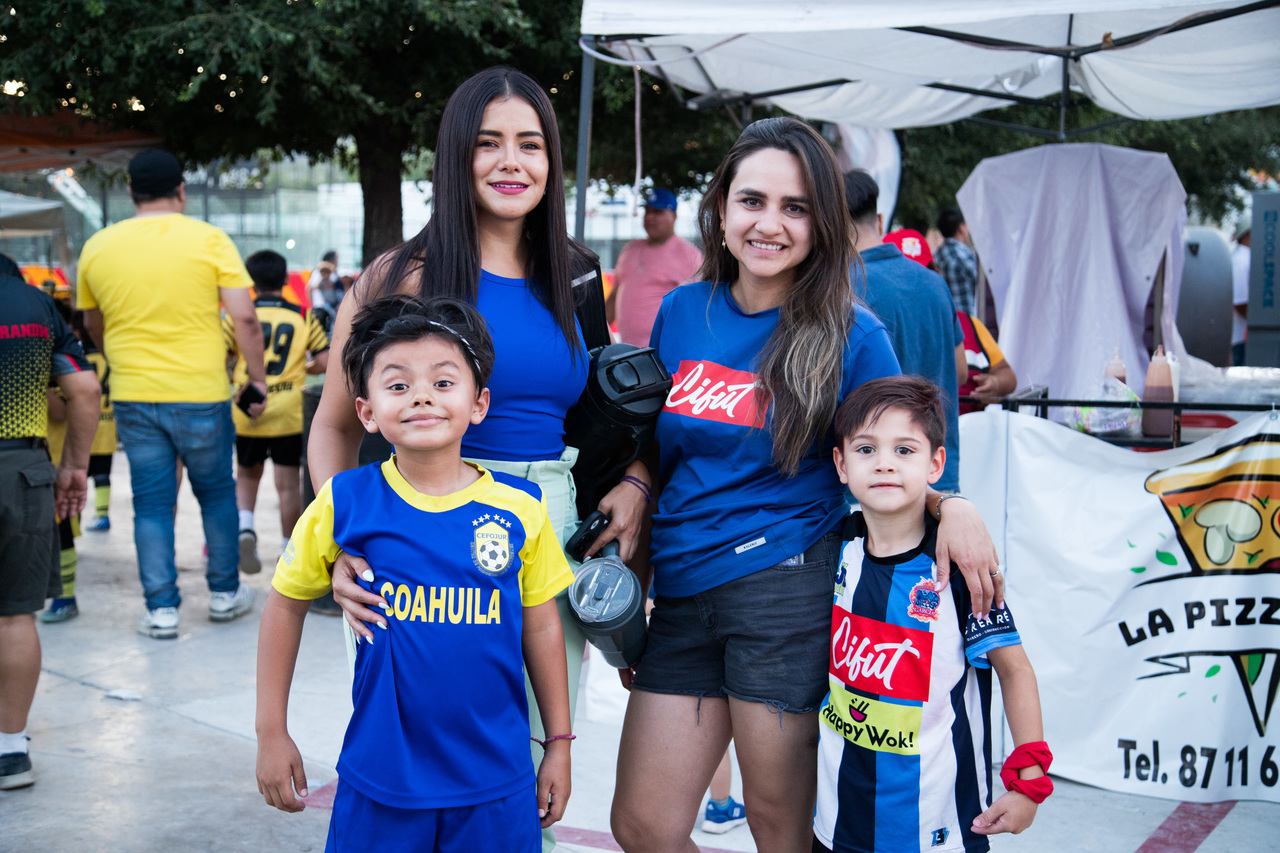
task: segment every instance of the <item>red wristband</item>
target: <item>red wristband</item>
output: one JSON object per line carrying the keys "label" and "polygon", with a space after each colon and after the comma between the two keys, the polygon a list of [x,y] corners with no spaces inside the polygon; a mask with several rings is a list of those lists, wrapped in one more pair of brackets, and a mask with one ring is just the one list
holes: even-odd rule
{"label": "red wristband", "polygon": [[[1022,744],[1016,747],[1005,760],[1000,773],[1001,779],[1007,790],[1022,793],[1037,804],[1042,803],[1053,791],[1053,783],[1047,774],[1052,761],[1052,755],[1046,742],[1041,741]],[[1022,779],[1018,777],[1017,771],[1023,768],[1038,765],[1047,775],[1031,779]]]}

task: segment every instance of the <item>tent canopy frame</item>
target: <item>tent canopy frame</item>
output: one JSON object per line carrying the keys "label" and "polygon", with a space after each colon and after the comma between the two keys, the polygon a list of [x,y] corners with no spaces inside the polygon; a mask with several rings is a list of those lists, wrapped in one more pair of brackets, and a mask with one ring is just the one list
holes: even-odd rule
{"label": "tent canopy frame", "polygon": [[[1087,127],[1067,129],[1067,111],[1089,101],[1073,94],[1070,87],[1070,64],[1097,52],[1133,47],[1159,37],[1270,8],[1280,6],[1280,0],[1257,0],[1235,7],[1192,14],[1171,23],[1116,38],[1108,34],[1095,44],[1071,45],[1074,15],[1068,15],[1067,44],[1058,46],[1018,42],[933,27],[915,26],[893,28],[901,31],[940,38],[986,49],[1028,52],[1062,59],[1061,87],[1057,95],[1042,99],[939,82],[923,84],[928,88],[1027,105],[1059,107],[1059,122],[1056,130],[1023,125],[980,116],[968,116],[965,121],[1064,142],[1132,120],[1122,116]],[[578,41],[583,50],[582,77],[584,84],[593,80],[596,58],[611,64],[638,65],[656,74],[681,104],[696,110],[723,107],[740,127],[749,122],[753,105],[774,97],[859,82],[845,78],[831,79],[780,89],[755,92],[735,92],[719,88],[697,55],[718,45],[698,51],[685,47],[688,55],[660,61],[643,42],[660,34],[584,34]],[[581,241],[585,225],[585,187],[590,177],[588,169],[591,119],[590,90],[584,87],[579,120],[577,186],[578,199],[575,235]],[[661,65],[689,60],[709,87],[709,92],[689,98],[666,75]],[[648,59],[635,61],[615,58],[599,52],[596,48],[622,42],[643,50]],[[733,114],[733,106],[739,107],[739,115]]]}

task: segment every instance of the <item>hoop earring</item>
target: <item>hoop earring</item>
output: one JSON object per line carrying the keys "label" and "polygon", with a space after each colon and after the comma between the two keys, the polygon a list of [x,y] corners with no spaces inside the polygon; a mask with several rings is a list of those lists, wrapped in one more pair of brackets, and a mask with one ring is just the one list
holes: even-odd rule
{"label": "hoop earring", "polygon": [[722,237],[721,241],[722,249],[727,249],[727,245],[725,232],[722,230]]}

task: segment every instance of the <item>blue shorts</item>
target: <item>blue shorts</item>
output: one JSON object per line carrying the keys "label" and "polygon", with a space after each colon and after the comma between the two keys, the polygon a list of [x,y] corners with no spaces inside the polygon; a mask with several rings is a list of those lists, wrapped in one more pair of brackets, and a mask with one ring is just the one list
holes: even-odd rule
{"label": "blue shorts", "polygon": [[761,702],[780,712],[803,714],[817,712],[828,689],[828,668],[832,593],[841,534],[833,531],[792,559],[688,597],[657,596],[649,623],[645,652],[636,669],[632,688],[658,693]]}
{"label": "blue shorts", "polygon": [[468,853],[485,850],[499,850],[514,853],[541,853],[541,830],[534,784],[506,798],[471,806],[430,809],[402,809],[378,804],[339,779],[325,853],[350,853],[376,850],[380,853]]}

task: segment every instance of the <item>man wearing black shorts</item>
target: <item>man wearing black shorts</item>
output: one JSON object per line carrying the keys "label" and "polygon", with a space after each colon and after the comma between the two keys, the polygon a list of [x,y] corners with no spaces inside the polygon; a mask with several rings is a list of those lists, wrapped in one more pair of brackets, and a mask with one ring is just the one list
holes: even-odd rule
{"label": "man wearing black shorts", "polygon": [[[13,260],[0,254],[0,789],[24,787],[34,782],[27,744],[27,718],[40,674],[41,654],[34,614],[43,608],[46,597],[61,592],[56,517],[72,518],[82,510],[87,496],[87,466],[99,412],[99,382],[75,337],[47,294],[25,282]],[[52,380],[66,396],[68,410],[66,439],[60,465],[55,469],[47,451],[47,390]]]}
{"label": "man wearing black shorts", "polygon": [[[254,421],[235,408],[237,470],[236,487],[239,523],[240,570],[251,574],[261,570],[254,520],[257,493],[267,457],[273,461],[274,479],[279,498],[282,534],[287,541],[302,510],[300,467],[302,452],[302,390],[306,374],[322,374],[327,364],[329,339],[314,315],[284,299],[282,292],[288,278],[285,258],[267,249],[253,254],[244,262],[256,289],[255,309],[264,334],[264,360],[268,390],[266,410]],[[238,358],[236,340],[229,321],[223,326],[229,355],[236,358],[235,379],[238,384],[247,375],[243,360]]]}

